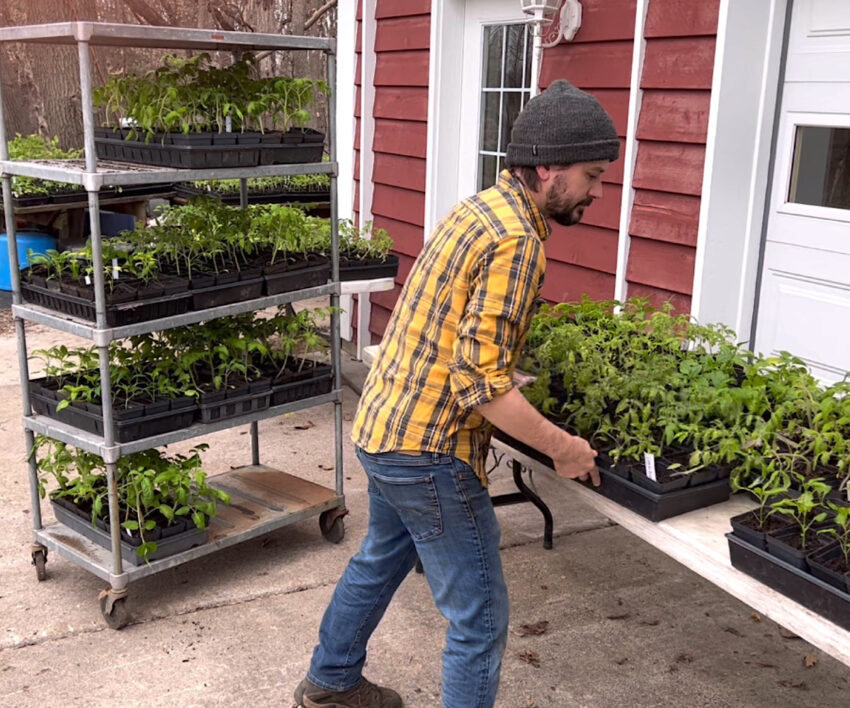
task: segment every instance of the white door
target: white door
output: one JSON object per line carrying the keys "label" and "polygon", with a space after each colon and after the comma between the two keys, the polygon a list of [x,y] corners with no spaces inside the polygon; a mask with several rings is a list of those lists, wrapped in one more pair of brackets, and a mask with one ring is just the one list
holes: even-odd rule
{"label": "white door", "polygon": [[791,22],[785,81],[783,88],[775,168],[762,270],[762,280],[755,334],[755,350],[765,354],[788,351],[806,361],[814,374],[826,382],[839,381],[850,368],[850,2],[846,0],[795,0]]}
{"label": "white door", "polygon": [[504,157],[513,122],[530,95],[532,77],[535,73],[532,66],[532,30],[518,0],[465,0],[463,45],[464,49],[460,94],[461,110],[458,167],[458,200],[495,184],[498,172],[504,167]]}

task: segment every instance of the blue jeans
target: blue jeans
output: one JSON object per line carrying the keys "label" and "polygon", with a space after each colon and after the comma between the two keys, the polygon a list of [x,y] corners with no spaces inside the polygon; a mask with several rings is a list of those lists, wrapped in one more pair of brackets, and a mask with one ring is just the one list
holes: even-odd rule
{"label": "blue jeans", "polygon": [[444,708],[484,708],[494,705],[508,629],[508,598],[499,555],[500,530],[490,498],[470,466],[448,455],[432,453],[413,455],[391,453],[369,454],[357,448],[357,455],[369,478],[369,529],[359,551],[350,561],[339,582],[322,621],[307,679],[327,690],[345,691],[358,684],[365,661],[367,644],[396,590],[419,558],[437,607],[449,622],[443,654],[442,693]]}

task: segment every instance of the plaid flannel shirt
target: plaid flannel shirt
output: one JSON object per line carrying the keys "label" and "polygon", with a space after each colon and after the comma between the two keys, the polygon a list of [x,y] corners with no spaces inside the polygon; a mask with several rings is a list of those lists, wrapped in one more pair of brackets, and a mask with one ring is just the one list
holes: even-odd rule
{"label": "plaid flannel shirt", "polygon": [[503,170],[495,186],[460,202],[439,224],[414,265],[397,302],[365,384],[353,426],[352,441],[367,452],[437,452],[449,454],[470,464],[486,486],[485,465],[492,428],[475,408],[512,389],[512,376],[528,331],[536,299],[542,286],[546,261],[542,243],[551,232],[546,221],[517,178]]}

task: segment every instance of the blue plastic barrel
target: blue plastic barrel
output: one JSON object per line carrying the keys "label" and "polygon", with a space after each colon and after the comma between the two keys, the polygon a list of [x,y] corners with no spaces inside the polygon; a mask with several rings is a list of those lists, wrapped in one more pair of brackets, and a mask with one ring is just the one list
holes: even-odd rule
{"label": "blue plastic barrel", "polygon": [[[20,270],[28,265],[27,254],[30,249],[35,253],[43,253],[50,249],[56,249],[56,239],[44,233],[36,232],[19,231],[16,235],[16,240],[18,252],[18,264]],[[4,231],[0,236],[0,290],[10,291],[12,288],[7,235]]]}

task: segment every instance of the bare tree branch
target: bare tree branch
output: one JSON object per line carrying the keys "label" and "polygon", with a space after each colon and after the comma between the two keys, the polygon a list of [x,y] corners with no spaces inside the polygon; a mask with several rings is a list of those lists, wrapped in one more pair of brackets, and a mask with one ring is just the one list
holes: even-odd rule
{"label": "bare tree branch", "polygon": [[150,25],[157,26],[168,26],[169,24],[167,20],[144,0],[122,0],[125,4],[136,17]]}
{"label": "bare tree branch", "polygon": [[328,11],[337,6],[337,0],[329,0],[324,5],[317,9],[311,17],[305,22],[304,29],[306,31],[314,24]]}

